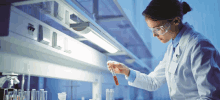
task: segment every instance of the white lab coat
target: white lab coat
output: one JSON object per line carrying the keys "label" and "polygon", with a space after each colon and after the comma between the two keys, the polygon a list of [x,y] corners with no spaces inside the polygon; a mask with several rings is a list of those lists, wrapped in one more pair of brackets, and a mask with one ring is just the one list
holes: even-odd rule
{"label": "white lab coat", "polygon": [[195,31],[192,26],[187,23],[185,23],[183,28],[184,32],[174,53],[171,58],[173,47],[171,43],[169,45],[163,59],[154,70],[154,71],[147,75],[136,70],[136,79],[132,82],[128,82],[129,85],[132,86],[144,89],[149,91],[153,91],[157,89],[166,82],[167,82],[168,87],[171,100],[219,100],[220,98],[220,56],[218,52],[210,42],[203,36]]}

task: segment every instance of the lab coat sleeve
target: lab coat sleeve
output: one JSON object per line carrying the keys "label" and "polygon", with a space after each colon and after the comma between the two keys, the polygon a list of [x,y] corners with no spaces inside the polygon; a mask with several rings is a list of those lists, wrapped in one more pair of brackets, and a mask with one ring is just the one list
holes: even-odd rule
{"label": "lab coat sleeve", "polygon": [[207,40],[205,40],[201,41],[196,43],[196,41],[193,47],[192,45],[191,60],[191,69],[195,80],[197,85],[199,96],[200,94],[200,99],[198,100],[219,100],[220,98],[220,70],[219,66],[220,64],[218,64],[220,60],[220,56],[218,52],[211,43]]}
{"label": "lab coat sleeve", "polygon": [[143,89],[150,91],[154,91],[158,89],[162,84],[166,83],[165,70],[166,64],[167,54],[166,52],[162,61],[160,61],[159,65],[155,68],[153,72],[152,71],[149,75],[142,73],[141,73],[138,71],[134,70],[136,73],[136,77],[134,81],[134,82],[127,81],[129,82],[127,83],[131,86],[132,86]]}
{"label": "lab coat sleeve", "polygon": [[126,74],[125,77],[126,79],[131,82],[135,82],[134,81],[136,77],[136,73],[133,69],[129,68],[130,69],[130,73],[129,77],[126,77]]}

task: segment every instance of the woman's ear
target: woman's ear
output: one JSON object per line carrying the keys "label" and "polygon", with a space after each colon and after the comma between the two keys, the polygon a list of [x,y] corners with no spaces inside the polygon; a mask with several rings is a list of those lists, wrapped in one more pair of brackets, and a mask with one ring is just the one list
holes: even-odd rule
{"label": "woman's ear", "polygon": [[180,17],[175,17],[173,20],[173,21],[175,25],[179,25],[181,21]]}

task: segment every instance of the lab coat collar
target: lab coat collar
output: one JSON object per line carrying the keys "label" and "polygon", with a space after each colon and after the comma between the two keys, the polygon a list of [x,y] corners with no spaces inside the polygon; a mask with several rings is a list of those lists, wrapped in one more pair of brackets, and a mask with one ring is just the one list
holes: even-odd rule
{"label": "lab coat collar", "polygon": [[[179,42],[179,44],[176,48],[173,56],[174,59],[172,60],[177,60],[185,49],[185,47],[188,42],[192,32],[193,28],[193,27],[186,22],[185,24],[184,22],[184,25],[181,31],[183,32],[181,33],[183,33],[181,38]],[[173,49],[171,49],[170,52],[170,61],[172,57],[172,55],[171,57]],[[173,45],[171,45],[171,48],[173,48]]]}
{"label": "lab coat collar", "polygon": [[186,21],[186,23],[184,23],[183,30],[183,34],[181,38],[179,43],[180,45],[179,46],[180,50],[183,50],[188,42],[190,37],[193,32],[193,26],[189,25]]}
{"label": "lab coat collar", "polygon": [[177,45],[178,45],[180,40],[183,33],[183,32],[182,28],[177,35],[173,41],[172,39],[172,43],[173,47],[177,47]]}

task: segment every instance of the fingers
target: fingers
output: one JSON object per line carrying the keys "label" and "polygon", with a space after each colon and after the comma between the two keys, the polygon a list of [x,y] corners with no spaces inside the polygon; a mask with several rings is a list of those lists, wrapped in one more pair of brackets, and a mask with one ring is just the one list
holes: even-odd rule
{"label": "fingers", "polygon": [[114,61],[109,61],[107,62],[108,68],[108,69],[110,72],[113,68],[113,64],[112,66],[113,62]]}
{"label": "fingers", "polygon": [[107,61],[108,66],[111,62],[112,63],[116,61]]}
{"label": "fingers", "polygon": [[108,65],[110,66],[112,64],[117,64],[119,62],[113,61],[108,61],[107,64]]}
{"label": "fingers", "polygon": [[115,63],[118,63],[115,61],[109,61],[107,62],[108,68],[108,70],[111,71],[113,69],[115,69]]}
{"label": "fingers", "polygon": [[107,64],[110,68],[114,63],[114,61],[108,61]]}
{"label": "fingers", "polygon": [[116,72],[120,72],[119,73],[123,71],[124,70],[126,70],[126,68],[123,63],[120,63],[116,61],[109,61],[107,62],[108,68],[108,70],[111,71],[112,69]]}

